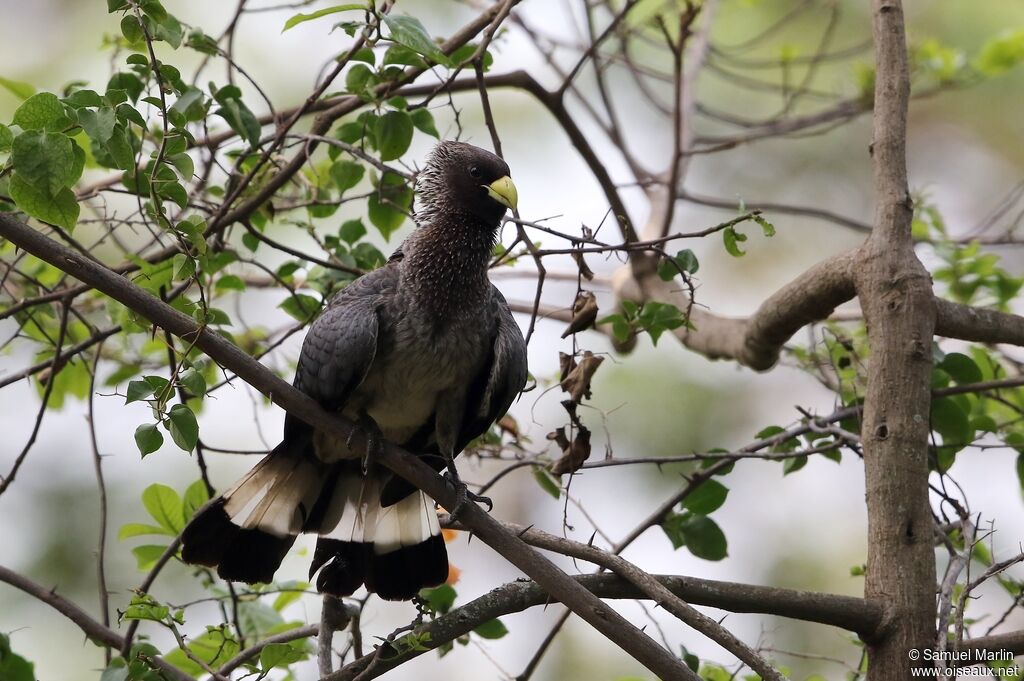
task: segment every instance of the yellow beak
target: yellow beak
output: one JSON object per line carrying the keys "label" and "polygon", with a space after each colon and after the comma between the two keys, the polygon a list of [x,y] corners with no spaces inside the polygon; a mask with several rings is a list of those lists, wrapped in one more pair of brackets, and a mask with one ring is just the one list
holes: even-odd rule
{"label": "yellow beak", "polygon": [[514,210],[517,208],[518,198],[517,189],[509,176],[504,176],[485,187],[489,196],[499,203]]}

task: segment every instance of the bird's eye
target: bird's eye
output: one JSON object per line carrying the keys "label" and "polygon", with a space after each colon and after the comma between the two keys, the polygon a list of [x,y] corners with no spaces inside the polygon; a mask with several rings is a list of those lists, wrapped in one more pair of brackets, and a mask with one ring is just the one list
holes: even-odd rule
{"label": "bird's eye", "polygon": [[469,171],[472,178],[478,179],[482,177],[482,172],[478,166],[472,166]]}

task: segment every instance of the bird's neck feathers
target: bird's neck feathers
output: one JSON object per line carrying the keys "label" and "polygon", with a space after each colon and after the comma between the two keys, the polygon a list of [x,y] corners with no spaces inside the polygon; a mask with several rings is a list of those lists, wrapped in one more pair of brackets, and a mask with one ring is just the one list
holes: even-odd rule
{"label": "bird's neck feathers", "polygon": [[403,247],[404,254],[402,270],[403,283],[420,304],[434,314],[450,315],[459,312],[470,314],[487,300],[491,285],[487,277],[488,266],[497,235],[497,224],[489,225],[477,217],[448,211],[442,216],[434,215],[430,222],[423,222],[408,239]]}

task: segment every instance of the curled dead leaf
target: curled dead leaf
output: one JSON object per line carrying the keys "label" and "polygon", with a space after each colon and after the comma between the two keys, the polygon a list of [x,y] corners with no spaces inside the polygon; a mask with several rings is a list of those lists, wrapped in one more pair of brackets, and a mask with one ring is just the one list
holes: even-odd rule
{"label": "curled dead leaf", "polygon": [[578,293],[573,305],[573,316],[568,326],[561,336],[563,338],[593,326],[598,314],[598,307],[596,297],[594,293],[589,291],[582,291]]}
{"label": "curled dead leaf", "polygon": [[588,281],[592,281],[595,275],[586,262],[582,253],[573,250],[571,256],[576,262],[580,275]]}
{"label": "curled dead leaf", "polygon": [[551,474],[558,475],[577,472],[591,455],[590,431],[585,428],[580,428],[570,445],[566,439],[563,432],[562,438],[567,442],[563,449],[563,456],[551,466]]}
{"label": "curled dead leaf", "polygon": [[559,427],[559,428],[547,434],[546,438],[550,441],[554,441],[563,452],[570,447],[570,442],[566,436],[564,427]]}
{"label": "curled dead leaf", "polygon": [[[574,402],[579,403],[584,397],[591,398],[590,383],[595,373],[605,358],[595,356],[589,351],[585,351],[581,360],[577,363],[573,358],[569,358],[572,364],[575,364],[560,382],[562,389],[569,394]],[[569,364],[563,362],[563,372]]]}

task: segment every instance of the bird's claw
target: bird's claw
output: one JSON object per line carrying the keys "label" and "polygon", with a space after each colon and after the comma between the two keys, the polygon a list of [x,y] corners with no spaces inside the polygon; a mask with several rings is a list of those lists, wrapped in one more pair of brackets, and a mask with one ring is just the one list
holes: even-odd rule
{"label": "bird's claw", "polygon": [[469,502],[485,504],[489,513],[493,508],[493,501],[487,496],[479,495],[469,491],[468,486],[461,480],[455,467],[453,461],[449,461],[448,468],[448,477],[454,486],[456,495],[456,502],[453,509],[450,510],[449,516],[452,521],[457,520],[458,516]]}
{"label": "bird's claw", "polygon": [[365,476],[370,465],[380,451],[383,444],[383,434],[373,418],[364,412],[359,415],[358,421],[360,428],[352,430],[346,439],[346,447],[351,450],[356,439],[357,432],[361,432],[365,439],[365,450],[361,459],[361,466],[362,472]]}

